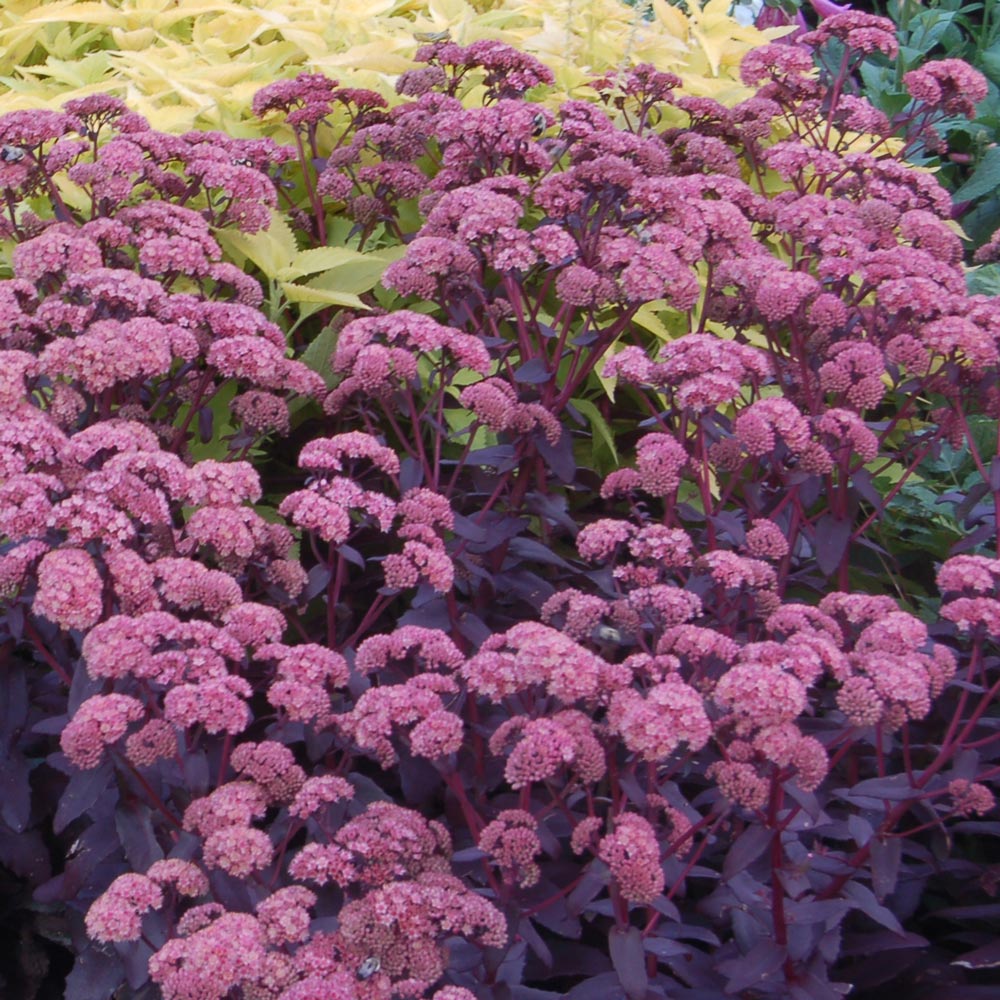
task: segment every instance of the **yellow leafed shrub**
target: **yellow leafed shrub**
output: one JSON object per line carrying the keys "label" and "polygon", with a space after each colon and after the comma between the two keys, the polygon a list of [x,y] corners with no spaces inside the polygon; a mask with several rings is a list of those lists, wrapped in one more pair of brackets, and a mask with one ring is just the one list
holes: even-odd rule
{"label": "yellow leafed shrub", "polygon": [[740,25],[728,15],[730,0],[710,0],[701,9],[693,2],[689,16],[662,0],[652,0],[644,14],[616,0],[501,0],[473,5],[460,0],[45,0],[8,0],[0,6],[0,113],[21,108],[60,106],[64,101],[97,92],[113,92],[162,130],[179,132],[192,128],[217,128],[239,136],[258,130],[248,110],[253,93],[267,83],[304,71],[323,72],[348,85],[369,87],[390,95],[396,77],[410,67],[420,37],[446,32],[461,45],[485,38],[498,39],[540,57],[556,73],[557,87],[551,98],[586,95],[580,88],[591,75],[645,61],[682,76],[686,93],[710,96],[729,104],[749,95],[738,79],[738,65],[746,51],[787,29],[762,32]]}

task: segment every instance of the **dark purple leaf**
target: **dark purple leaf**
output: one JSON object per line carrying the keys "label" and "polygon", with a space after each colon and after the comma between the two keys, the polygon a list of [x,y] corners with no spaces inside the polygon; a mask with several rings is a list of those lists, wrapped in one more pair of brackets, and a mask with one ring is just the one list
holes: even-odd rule
{"label": "dark purple leaf", "polygon": [[884,800],[900,801],[913,797],[915,793],[910,778],[905,774],[897,774],[886,777],[867,779],[859,782],[851,788],[838,789],[833,793],[850,801],[875,800]]}
{"label": "dark purple leaf", "polygon": [[501,473],[512,467],[516,459],[517,452],[513,445],[506,444],[500,444],[476,450],[470,453],[467,460],[470,465],[492,468],[497,468]]}
{"label": "dark purple leaf", "polygon": [[151,810],[145,804],[133,799],[121,802],[115,814],[115,825],[127,859],[135,871],[144,872],[156,861],[161,860],[164,855],[153,831]]}
{"label": "dark purple leaf", "polygon": [[847,899],[859,910],[881,925],[898,934],[902,935],[904,932],[898,920],[892,912],[880,904],[873,893],[869,889],[857,882],[848,882],[842,890],[843,896]]}
{"label": "dark purple leaf", "polygon": [[486,857],[485,853],[478,847],[473,846],[454,852],[451,857],[452,862],[458,864],[479,861]]}
{"label": "dark purple leaf", "polygon": [[103,681],[91,677],[81,663],[78,663],[74,669],[68,699],[67,707],[70,717],[74,714],[82,703],[93,695],[100,693]]}
{"label": "dark purple leaf", "polygon": [[644,949],[658,958],[667,958],[690,954],[691,948],[677,941],[660,937],[655,938],[647,938],[644,942]]}
{"label": "dark purple leaf", "polygon": [[806,974],[801,980],[799,985],[792,986],[789,994],[790,1000],[839,1000],[852,989],[848,984],[831,984],[825,977],[821,979],[812,974]]}
{"label": "dark purple leaf", "polygon": [[517,383],[536,385],[548,382],[552,379],[553,373],[548,370],[544,358],[532,358],[516,369],[513,377]]}
{"label": "dark purple leaf", "polygon": [[517,932],[541,961],[545,967],[551,969],[553,962],[553,957],[550,950],[535,928],[530,919],[522,918],[518,925]]}
{"label": "dark purple leaf", "polygon": [[206,406],[199,409],[198,414],[198,420],[199,436],[202,443],[207,444],[212,442],[214,418],[211,408]]}
{"label": "dark purple leaf", "polygon": [[413,458],[407,457],[400,462],[400,471],[399,475],[400,489],[402,493],[422,485],[424,480],[423,471],[421,464]]}
{"label": "dark purple leaf", "polygon": [[519,985],[522,981],[527,952],[527,943],[522,940],[513,943],[497,969],[496,976],[497,981],[511,986]]}
{"label": "dark purple leaf", "polygon": [[616,972],[609,972],[600,974],[576,986],[564,995],[566,1000],[627,1000]]}
{"label": "dark purple leaf", "polygon": [[732,512],[722,511],[708,518],[709,522],[716,528],[720,535],[724,536],[736,545],[741,545],[745,538],[745,524],[742,518]]}
{"label": "dark purple leaf", "polygon": [[302,594],[301,598],[304,603],[312,600],[326,589],[332,577],[331,571],[327,566],[319,564],[309,569],[307,584]]}
{"label": "dark purple leaf", "polygon": [[981,757],[977,751],[970,749],[964,749],[956,756],[951,769],[951,781],[957,778],[975,781],[979,772]]}
{"label": "dark purple leaf", "polygon": [[868,843],[873,834],[873,828],[871,824],[860,816],[852,814],[847,821],[848,830],[857,846],[862,847]]}
{"label": "dark purple leaf", "polygon": [[[843,956],[867,955],[896,950],[926,948],[929,943],[927,939],[914,933],[907,932],[902,935],[885,931],[879,931],[872,933],[858,934],[848,937],[842,947]],[[936,916],[941,911],[934,911]]]}
{"label": "dark purple leaf", "polygon": [[534,923],[551,931],[565,938],[576,940],[582,936],[582,926],[578,917],[569,908],[565,899],[558,899],[532,915]]}
{"label": "dark purple leaf", "polygon": [[549,991],[536,989],[524,986],[515,986],[511,988],[511,996],[512,1000],[563,1000],[565,994],[561,992],[557,993]]}
{"label": "dark purple leaf", "polygon": [[846,552],[852,533],[852,524],[849,520],[836,518],[832,515],[824,515],[815,525],[815,551],[817,564],[822,572],[828,576],[833,574],[839,566]]}
{"label": "dark purple leaf", "polygon": [[6,760],[0,758],[0,817],[13,831],[20,832],[27,826],[31,810],[31,791],[29,781],[30,768],[27,762],[19,751],[14,751]]}
{"label": "dark purple leaf", "polygon": [[125,978],[124,968],[117,954],[111,948],[99,949],[95,946],[88,946],[78,957],[66,980],[64,1000],[93,1000],[97,998],[112,997]]}
{"label": "dark purple leaf", "polygon": [[567,904],[570,912],[577,915],[585,911],[589,903],[597,897],[608,884],[608,868],[601,862],[595,861],[590,864],[588,869],[572,892],[567,897]]}
{"label": "dark purple leaf", "polygon": [[629,800],[634,804],[641,809],[645,809],[647,800],[646,793],[634,775],[624,772],[619,777],[619,783]]}
{"label": "dark purple leaf", "polygon": [[[510,539],[520,534],[529,527],[530,522],[525,518],[521,518],[504,515],[491,515],[481,521],[482,537],[482,542],[469,539],[468,550],[475,553],[483,553],[491,551]],[[455,534],[461,534],[457,529]]]}
{"label": "dark purple leaf", "polygon": [[851,474],[850,489],[871,506],[877,510],[881,508],[884,502],[884,498],[873,483],[871,473],[864,469],[860,469]]}
{"label": "dark purple leaf", "polygon": [[882,903],[894,891],[897,882],[902,852],[902,841],[898,837],[884,839],[876,837],[871,840],[871,866],[873,887],[876,898]]}
{"label": "dark purple leaf", "polygon": [[726,992],[736,994],[751,987],[758,987],[773,974],[780,969],[786,958],[786,949],[778,945],[768,937],[761,940],[746,954],[719,963],[718,968],[727,978]]}
{"label": "dark purple leaf", "polygon": [[5,610],[4,619],[8,631],[13,639],[20,641],[23,636],[24,625],[25,621],[25,613],[24,606],[20,603],[12,605]]}
{"label": "dark purple leaf", "polygon": [[609,949],[612,962],[621,984],[629,1000],[643,1000],[649,985],[646,967],[646,959],[642,936],[637,926],[625,929],[614,927],[609,934]]}
{"label": "dark purple leaf", "polygon": [[28,705],[27,683],[24,669],[15,661],[9,661],[0,673],[0,759],[6,748],[14,745],[19,730],[23,728],[27,719]]}
{"label": "dark purple leaf", "polygon": [[78,772],[71,777],[60,799],[53,821],[53,828],[56,833],[62,832],[71,822],[91,809],[105,791],[109,791],[114,768],[108,760],[96,768]]}
{"label": "dark purple leaf", "polygon": [[841,899],[831,899],[827,900],[808,900],[785,903],[786,916],[789,922],[804,925],[816,923],[822,923],[828,930],[839,924],[843,916],[850,908],[850,904]]}
{"label": "dark purple leaf", "polygon": [[183,765],[183,771],[186,788],[194,797],[205,795],[208,791],[210,780],[208,761],[206,756],[203,752],[193,753],[184,754]]}
{"label": "dark purple leaf", "polygon": [[[143,940],[130,943],[119,953],[123,963],[128,984],[132,990],[137,990],[149,981],[148,963],[154,952]],[[158,917],[163,920],[162,914],[153,914],[152,917]],[[150,923],[149,918],[144,923],[144,927]]]}
{"label": "dark purple leaf", "polygon": [[352,546],[341,544],[337,550],[338,554],[344,558],[349,563],[356,566],[361,569],[365,569],[367,563],[362,553]]}
{"label": "dark purple leaf", "polygon": [[469,612],[462,614],[457,624],[457,629],[460,634],[471,642],[477,647],[483,643],[492,633],[486,624],[475,614]]}
{"label": "dark purple leaf", "polygon": [[680,923],[682,919],[680,911],[677,906],[664,895],[660,894],[651,901],[650,906],[658,912],[672,921]]}
{"label": "dark purple leaf", "polygon": [[527,570],[505,571],[496,575],[495,580],[498,590],[520,598],[534,607],[539,607],[556,591],[551,583],[538,575]]}
{"label": "dark purple leaf", "polygon": [[707,928],[692,924],[679,924],[677,925],[661,925],[660,936],[668,938],[675,938],[681,940],[694,940],[702,942],[713,948],[719,948],[720,940],[714,932]]}
{"label": "dark purple leaf", "polygon": [[569,433],[563,433],[560,439],[555,445],[551,445],[539,430],[534,439],[536,448],[555,477],[562,483],[571,483],[576,475],[577,468],[573,452],[572,437]]}
{"label": "dark purple leaf", "polygon": [[528,562],[536,562],[556,566],[560,568],[571,569],[566,561],[553,551],[551,547],[535,539],[524,537],[516,537],[511,540],[508,551],[510,555]]}
{"label": "dark purple leaf", "polygon": [[746,829],[737,839],[729,850],[722,868],[722,875],[723,881],[728,881],[734,876],[743,871],[767,850],[775,834],[765,826],[754,824]]}
{"label": "dark purple leaf", "polygon": [[486,529],[477,524],[469,518],[462,515],[456,514],[454,520],[454,531],[456,536],[471,542],[478,543],[482,543],[486,541],[488,536]]}
{"label": "dark purple leaf", "polygon": [[994,968],[1000,966],[1000,941],[995,940],[990,943],[965,953],[951,963],[961,967],[972,969]]}
{"label": "dark purple leaf", "polygon": [[61,714],[45,718],[33,725],[31,729],[32,733],[47,735],[60,735],[69,720],[69,715]]}
{"label": "dark purple leaf", "polygon": [[49,851],[37,830],[29,830],[15,834],[0,828],[0,864],[18,876],[25,879],[33,885],[41,884],[51,877],[50,857]]}
{"label": "dark purple leaf", "polygon": [[984,542],[990,541],[996,535],[996,527],[991,523],[986,523],[965,535],[961,540],[952,545],[949,554],[953,555],[974,549]]}

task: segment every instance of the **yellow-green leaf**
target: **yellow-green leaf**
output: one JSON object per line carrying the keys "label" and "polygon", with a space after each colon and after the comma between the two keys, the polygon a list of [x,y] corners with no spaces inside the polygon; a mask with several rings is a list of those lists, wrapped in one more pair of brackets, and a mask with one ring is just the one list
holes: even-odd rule
{"label": "yellow-green leaf", "polygon": [[369,309],[362,300],[355,294],[311,287],[304,285],[299,285],[289,282],[281,282],[280,286],[287,300],[291,302],[341,306],[362,309]]}

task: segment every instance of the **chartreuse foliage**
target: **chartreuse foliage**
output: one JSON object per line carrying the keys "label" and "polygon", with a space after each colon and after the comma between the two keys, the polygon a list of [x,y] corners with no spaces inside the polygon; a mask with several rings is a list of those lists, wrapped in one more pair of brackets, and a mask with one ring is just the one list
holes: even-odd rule
{"label": "chartreuse foliage", "polygon": [[446,32],[462,44],[489,37],[538,54],[556,73],[559,94],[578,90],[592,74],[627,63],[649,61],[681,75],[689,92],[732,101],[749,93],[738,81],[737,67],[744,53],[770,35],[740,25],[728,16],[729,0],[714,0],[686,15],[663,0],[653,0],[649,19],[616,0],[511,0],[472,5],[460,0],[180,0],[95,0],[79,3],[68,0],[11,0],[0,7],[0,111],[45,106],[97,92],[128,96],[131,106],[169,132],[198,127],[224,128],[236,135],[254,127],[247,112],[254,91],[277,78],[306,70],[323,72],[351,86],[368,86],[391,94],[390,80],[413,65],[416,35]]}

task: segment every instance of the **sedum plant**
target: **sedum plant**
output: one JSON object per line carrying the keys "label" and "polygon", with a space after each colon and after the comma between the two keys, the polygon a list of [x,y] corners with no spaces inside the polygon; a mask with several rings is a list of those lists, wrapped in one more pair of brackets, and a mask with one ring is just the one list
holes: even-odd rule
{"label": "sedum plant", "polygon": [[[920,604],[872,527],[944,442],[984,458],[969,421],[997,417],[996,301],[967,293],[944,189],[900,161],[888,121],[843,86],[856,56],[896,44],[884,20],[853,12],[828,18],[805,44],[841,43],[849,54],[835,77],[816,77],[808,51],[770,44],[743,59],[742,82],[757,93],[733,105],[681,92],[680,78],[647,65],[592,81],[596,100],[533,101],[555,78],[538,58],[495,41],[427,43],[394,103],[311,72],[266,86],[253,106],[292,130],[295,152],[235,140],[162,137],[105,100],[106,139],[74,104],[31,137],[17,115],[0,119],[7,156],[13,277],[4,281],[7,420],[0,430],[6,784],[0,811],[0,862],[30,897],[21,933],[36,955],[53,920],[74,958],[63,993],[194,1000],[429,997],[871,997],[886,983],[916,991],[931,972],[959,995],[996,959],[996,940],[980,922],[992,884],[971,843],[994,834],[999,559],[994,536],[934,567],[939,605]],[[260,226],[280,195],[307,254],[342,232],[361,252],[403,247],[359,310],[310,314],[290,335],[302,358],[286,357],[284,334],[259,312]],[[63,344],[159,342],[149,361],[108,347],[100,364]],[[37,973],[3,970],[27,997],[43,988]],[[261,167],[274,157],[288,162],[273,188]],[[931,115],[939,98],[925,89],[914,114]],[[945,921],[954,938],[931,941],[932,920]],[[249,274],[217,262],[221,242]]]}

